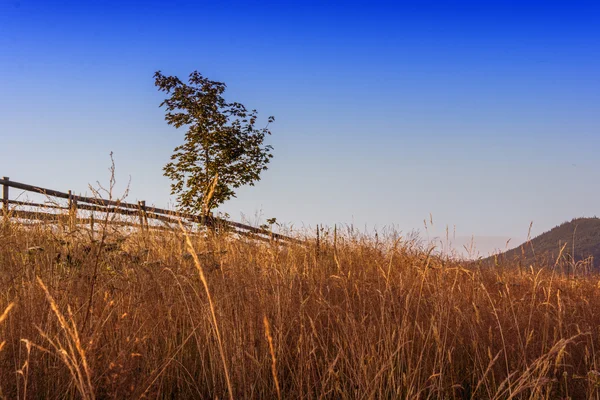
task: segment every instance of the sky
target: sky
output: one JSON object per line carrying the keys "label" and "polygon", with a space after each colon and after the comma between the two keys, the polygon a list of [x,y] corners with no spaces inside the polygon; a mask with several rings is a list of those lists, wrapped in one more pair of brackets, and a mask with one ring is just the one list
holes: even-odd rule
{"label": "sky", "polygon": [[159,105],[165,96],[154,87],[154,71],[185,78],[192,70],[227,84],[226,99],[257,109],[263,121],[270,115],[276,116],[268,142],[274,147],[274,158],[256,186],[240,188],[236,197],[219,208],[238,221],[262,222],[271,216],[292,227],[344,224],[368,231],[391,229],[408,232],[429,226],[428,235],[441,235],[447,226],[455,236],[519,241],[527,237],[530,222],[533,236],[575,217],[600,215],[600,2],[457,1],[391,2],[146,1],[0,0],[0,174],[13,180],[59,190],[89,193],[88,184],[108,183],[111,150],[116,164],[117,192],[123,193],[129,181],[129,201],[144,200],[159,207],[174,206],[168,180],[161,173],[175,146],[183,142],[184,131],[167,125]]}

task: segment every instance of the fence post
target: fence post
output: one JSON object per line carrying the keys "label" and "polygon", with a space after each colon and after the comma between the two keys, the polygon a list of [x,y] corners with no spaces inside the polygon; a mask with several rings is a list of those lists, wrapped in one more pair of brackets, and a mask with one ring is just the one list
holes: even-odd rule
{"label": "fence post", "polygon": [[71,216],[72,212],[72,191],[70,190],[68,190],[68,219],[69,229],[72,229],[72,220]]}
{"label": "fence post", "polygon": [[145,231],[143,230],[148,230],[148,221],[146,209],[146,204],[145,200],[141,200],[143,201],[138,201],[138,204],[140,208],[140,214],[139,216],[141,229],[143,233]]}
{"label": "fence post", "polygon": [[94,212],[93,210],[90,214],[90,225],[91,237],[93,240],[94,236]]}
{"label": "fence post", "polygon": [[[5,222],[7,222],[9,217],[9,186],[5,184],[4,183],[2,194],[3,192],[2,203],[3,215]],[[3,180],[8,181],[11,179],[8,177],[3,177]]]}
{"label": "fence post", "polygon": [[75,195],[73,195],[71,190],[69,190],[68,192],[69,198],[68,197],[69,219],[69,226],[71,230],[73,230],[76,224],[77,214],[77,200]]}

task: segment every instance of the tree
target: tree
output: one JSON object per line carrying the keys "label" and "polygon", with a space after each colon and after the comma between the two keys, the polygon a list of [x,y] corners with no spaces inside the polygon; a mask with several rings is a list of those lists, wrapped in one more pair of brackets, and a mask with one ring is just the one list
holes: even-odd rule
{"label": "tree", "polygon": [[159,90],[169,95],[159,106],[165,108],[165,121],[176,128],[187,127],[184,144],[176,147],[170,161],[164,168],[164,174],[172,180],[171,194],[177,195],[177,200],[182,210],[195,213],[200,212],[202,217],[207,217],[213,209],[235,195],[235,189],[247,184],[253,186],[256,181],[260,180],[260,173],[265,170],[272,157],[272,146],[264,144],[265,135],[270,134],[269,125],[275,118],[269,116],[267,125],[263,128],[256,129],[257,110],[248,111],[241,103],[229,103],[222,97],[226,87],[225,83],[209,80],[196,71],[191,73],[187,84],[174,76],[165,76],[159,71],[154,74],[155,84]]}

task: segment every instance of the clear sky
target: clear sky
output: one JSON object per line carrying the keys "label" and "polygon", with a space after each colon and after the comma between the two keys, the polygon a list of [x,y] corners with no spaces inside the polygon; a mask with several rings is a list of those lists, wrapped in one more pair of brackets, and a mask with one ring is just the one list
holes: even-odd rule
{"label": "clear sky", "polygon": [[238,191],[238,197],[221,208],[238,221],[243,214],[253,222],[257,214],[300,226],[343,223],[369,228],[391,226],[404,231],[421,228],[431,213],[439,233],[448,225],[460,235],[526,237],[530,221],[535,235],[574,217],[600,214],[600,2],[553,1],[396,2],[392,3],[225,1],[0,0],[0,174],[27,183],[84,193],[89,182],[107,182],[110,150],[114,152],[120,191],[131,176],[130,198],[166,207],[170,201],[168,180],[162,176],[162,168],[185,133],[166,125],[153,79],[155,70],[182,77],[197,69],[210,79],[227,82],[226,98],[257,109],[262,117],[276,116],[269,142],[276,156],[259,184]]}

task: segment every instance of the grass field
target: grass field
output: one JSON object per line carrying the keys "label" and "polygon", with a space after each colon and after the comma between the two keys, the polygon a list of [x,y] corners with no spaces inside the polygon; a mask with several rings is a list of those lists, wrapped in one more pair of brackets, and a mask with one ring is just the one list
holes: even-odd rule
{"label": "grass field", "polygon": [[341,399],[444,398],[448,399],[569,398],[600,398],[600,276],[566,276],[547,268],[484,267],[436,257],[410,240],[394,234],[375,239],[350,231],[325,234],[317,250],[314,240],[308,245],[279,246],[220,236],[189,238],[193,253],[181,232],[135,233],[125,237],[110,232],[93,242],[85,234],[44,227],[25,227],[11,222],[0,229],[0,397],[9,399],[96,398],[322,398]]}

